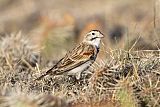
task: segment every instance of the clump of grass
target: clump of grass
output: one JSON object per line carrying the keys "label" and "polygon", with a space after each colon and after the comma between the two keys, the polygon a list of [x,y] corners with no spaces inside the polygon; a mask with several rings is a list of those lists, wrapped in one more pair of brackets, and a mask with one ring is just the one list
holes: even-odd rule
{"label": "clump of grass", "polygon": [[52,95],[36,95],[38,96],[32,95],[28,95],[20,93],[21,94],[16,95],[12,93],[10,96],[2,96],[1,101],[3,100],[4,101],[0,103],[0,106],[3,107],[69,107],[70,105],[69,103],[60,98],[56,97],[55,97]]}
{"label": "clump of grass", "polygon": [[17,33],[19,34],[14,34],[8,35],[2,38],[1,37],[0,48],[0,62],[1,60],[0,68],[1,70],[0,75],[1,85],[6,85],[6,84],[10,86],[11,87],[15,85],[16,84],[21,84],[20,82],[24,83],[23,84],[28,82],[30,78],[32,73],[30,73],[35,71],[34,67],[35,67],[39,60],[39,53],[37,53],[37,49],[36,46],[32,45],[30,41],[24,36],[23,37],[21,33]]}
{"label": "clump of grass", "polygon": [[[129,83],[123,84],[125,82],[121,83],[121,86],[119,91],[117,91],[116,96],[120,103],[122,107],[136,107],[137,103],[134,97],[132,88],[133,87],[129,86]],[[123,80],[126,82],[127,82],[127,80]]]}

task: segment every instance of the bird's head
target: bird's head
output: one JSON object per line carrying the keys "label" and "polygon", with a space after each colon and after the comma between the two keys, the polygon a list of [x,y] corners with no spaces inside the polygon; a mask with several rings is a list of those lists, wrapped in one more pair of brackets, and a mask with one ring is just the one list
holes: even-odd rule
{"label": "bird's head", "polygon": [[99,47],[101,39],[102,38],[105,36],[99,31],[97,30],[93,30],[91,31],[85,35],[84,40],[83,38],[83,42],[84,42],[88,43],[97,47]]}

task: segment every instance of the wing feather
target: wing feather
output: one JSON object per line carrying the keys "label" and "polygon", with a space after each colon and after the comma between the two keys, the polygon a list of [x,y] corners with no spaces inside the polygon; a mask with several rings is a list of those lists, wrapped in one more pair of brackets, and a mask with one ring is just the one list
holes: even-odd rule
{"label": "wing feather", "polygon": [[57,64],[57,68],[61,69],[66,71],[67,70],[71,69],[80,65],[83,63],[84,63],[89,60],[90,60],[90,57],[94,55],[95,55],[95,51],[94,51],[95,49],[93,48],[96,48],[91,45],[90,45],[83,43],[81,44],[75,48],[70,52],[66,54],[64,58]]}

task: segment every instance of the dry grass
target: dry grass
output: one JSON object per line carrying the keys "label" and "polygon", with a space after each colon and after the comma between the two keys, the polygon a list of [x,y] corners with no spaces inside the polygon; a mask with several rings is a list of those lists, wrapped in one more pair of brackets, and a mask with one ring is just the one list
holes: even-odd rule
{"label": "dry grass", "polygon": [[[96,1],[86,0],[85,2],[81,1],[50,0],[48,2],[40,0],[39,3],[35,0],[14,0],[16,1],[8,0],[4,1],[0,0],[0,12],[1,10],[0,27],[0,107],[149,107],[158,107],[160,104],[160,70],[159,33],[160,2],[157,0],[122,0],[118,1],[104,0],[94,0]],[[88,71],[83,73],[80,81],[77,81],[73,76],[47,76],[40,81],[32,81],[37,77],[48,69],[59,59],[70,49],[75,45],[74,42],[79,42],[85,33],[92,29],[100,29],[105,35],[104,43],[102,47],[97,61]],[[5,34],[18,31],[23,29],[23,33],[20,33],[8,35]],[[36,43],[39,46],[35,46]]]}
{"label": "dry grass", "polygon": [[43,58],[42,57],[35,46],[31,44],[29,40],[24,37],[21,33],[17,33],[19,34],[15,34],[1,38],[0,43],[0,62],[1,60],[0,69],[0,106],[5,107],[17,107],[21,106],[30,107],[63,107],[72,106],[76,107],[89,105],[102,107],[105,105],[124,107],[151,106],[158,107],[160,104],[160,74],[159,70],[160,68],[159,51],[132,51],[130,52],[122,50],[113,50],[109,53],[110,57],[106,59],[103,59],[103,64],[95,64],[93,68],[86,72],[82,75],[82,79],[78,82],[74,77],[58,76],[55,77],[51,76],[46,76],[43,80],[39,81],[33,81],[40,73],[40,72],[45,70],[47,68],[41,67],[48,64],[42,65],[43,60],[39,60]]}

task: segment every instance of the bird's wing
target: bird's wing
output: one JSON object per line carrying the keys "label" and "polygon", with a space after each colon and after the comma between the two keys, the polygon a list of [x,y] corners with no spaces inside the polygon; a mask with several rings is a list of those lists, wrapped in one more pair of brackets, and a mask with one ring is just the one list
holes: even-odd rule
{"label": "bird's wing", "polygon": [[57,62],[57,66],[56,67],[60,69],[65,71],[70,70],[90,60],[91,56],[93,56],[95,53],[95,48],[94,46],[83,43],[82,43],[79,45],[70,52],[68,52],[64,58],[58,63]]}

